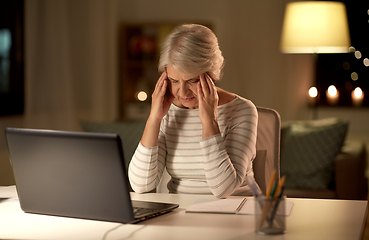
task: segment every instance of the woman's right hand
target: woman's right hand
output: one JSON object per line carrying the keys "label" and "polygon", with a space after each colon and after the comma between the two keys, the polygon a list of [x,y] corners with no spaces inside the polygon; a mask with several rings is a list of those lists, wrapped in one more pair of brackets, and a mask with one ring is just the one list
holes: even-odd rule
{"label": "woman's right hand", "polygon": [[174,99],[174,97],[171,93],[168,98],[165,98],[165,95],[167,87],[167,73],[163,71],[163,73],[158,80],[155,87],[154,91],[152,95],[152,99],[150,115],[146,123],[142,138],[141,139],[141,144],[145,147],[150,148],[148,147],[153,147],[158,145],[158,138],[160,129],[160,125],[162,118],[166,115],[169,110],[170,106]]}
{"label": "woman's right hand", "polygon": [[174,96],[171,94],[166,98],[165,99],[165,95],[167,88],[168,83],[167,80],[167,74],[165,70],[161,75],[156,84],[152,97],[151,109],[149,118],[153,118],[153,119],[161,121],[164,116],[166,115],[169,110],[170,106],[174,100]]}

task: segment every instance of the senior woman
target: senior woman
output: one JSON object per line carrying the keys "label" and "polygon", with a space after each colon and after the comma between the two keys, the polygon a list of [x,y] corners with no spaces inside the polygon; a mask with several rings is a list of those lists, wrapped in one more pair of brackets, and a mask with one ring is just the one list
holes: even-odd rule
{"label": "senior woman", "polygon": [[[225,198],[231,195],[247,195],[252,194],[246,180],[246,176],[254,176],[252,162],[256,154],[257,109],[251,101],[217,87],[213,84],[220,79],[224,62],[215,34],[207,27],[195,24],[187,24],[175,28],[163,43],[159,64],[159,69],[162,73],[156,84],[152,97],[152,104],[150,114],[147,120],[143,135],[129,165],[129,177],[132,189],[138,193],[148,192],[156,188],[159,183],[165,167],[172,179],[167,184],[170,193],[207,194],[212,194],[219,198]],[[167,87],[171,93],[166,95]]]}

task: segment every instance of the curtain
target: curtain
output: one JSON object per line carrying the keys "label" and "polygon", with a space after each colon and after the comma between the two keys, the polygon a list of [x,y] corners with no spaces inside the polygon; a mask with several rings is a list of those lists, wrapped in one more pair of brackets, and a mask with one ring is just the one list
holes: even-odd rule
{"label": "curtain", "polygon": [[25,7],[25,89],[26,95],[24,121],[25,127],[70,130],[80,130],[79,124],[81,120],[106,121],[114,121],[118,116],[119,105],[118,100],[119,92],[117,75],[117,41],[118,30],[116,22],[116,2],[112,0],[25,0]]}

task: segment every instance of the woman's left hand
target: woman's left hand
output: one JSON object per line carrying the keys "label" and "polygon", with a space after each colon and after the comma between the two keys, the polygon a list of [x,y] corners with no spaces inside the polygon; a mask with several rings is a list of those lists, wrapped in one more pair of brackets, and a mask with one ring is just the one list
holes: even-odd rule
{"label": "woman's left hand", "polygon": [[199,109],[199,114],[203,127],[203,138],[205,138],[213,135],[219,133],[219,128],[217,124],[217,108],[219,100],[218,91],[211,78],[207,73],[205,73],[200,75],[200,82],[198,83],[197,90]]}

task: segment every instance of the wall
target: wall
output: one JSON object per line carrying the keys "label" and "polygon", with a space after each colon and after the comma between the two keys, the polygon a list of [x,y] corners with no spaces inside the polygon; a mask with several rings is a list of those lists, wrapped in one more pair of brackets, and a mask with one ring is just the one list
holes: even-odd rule
{"label": "wall", "polygon": [[[246,1],[226,0],[206,0],[198,1],[194,0],[182,1],[158,0],[154,1],[144,0],[136,0],[132,1],[118,1],[118,22],[183,21],[199,22],[203,21],[213,23],[215,32],[218,36],[220,45],[226,60],[224,79],[218,85],[229,91],[236,93],[252,100],[256,105],[274,108],[280,113],[282,120],[312,119],[313,111],[308,105],[307,91],[312,86],[314,74],[314,55],[300,55],[282,54],[279,50],[279,43],[285,5],[289,0],[250,0]],[[351,124],[349,137],[363,139],[369,141],[369,125],[367,121],[369,117],[369,109],[343,108],[318,108],[318,118],[331,117],[339,117],[349,120]]]}
{"label": "wall", "polygon": [[[45,110],[41,121],[38,119],[25,122],[34,109],[41,109],[40,104],[44,105],[57,96],[62,103],[68,102],[75,105],[75,99],[79,98],[77,113],[89,108],[94,108],[94,114],[84,114],[88,118],[101,120],[112,119],[117,115],[118,110],[116,106],[118,77],[118,27],[121,22],[180,21],[204,21],[213,23],[222,50],[226,60],[224,79],[218,85],[227,90],[251,99],[256,105],[274,108],[280,113],[282,120],[309,119],[313,116],[307,105],[307,90],[312,84],[313,64],[314,60],[312,55],[288,55],[279,53],[279,40],[285,5],[289,0],[250,0],[246,1],[226,0],[195,0],[181,1],[159,0],[87,0],[75,1],[65,0],[51,1],[59,5],[47,7],[49,1],[35,0],[26,2],[26,104],[27,108],[25,116],[0,118],[1,129],[7,126],[30,126],[66,129],[76,129],[78,115],[69,121],[63,121],[66,114],[55,117],[49,116],[50,110]],[[319,117],[339,116],[353,121],[351,130],[358,133],[369,132],[369,126],[365,121],[369,115],[368,109],[319,109]],[[70,85],[75,86],[70,94],[57,95],[60,88],[56,87],[48,89],[41,94],[39,88],[56,78],[60,83],[72,79]],[[47,42],[36,44],[35,38],[49,29],[60,27],[61,18],[68,33],[66,38],[64,33],[54,36],[56,32],[51,32],[44,40],[62,39],[55,42]],[[60,16],[57,21],[42,21],[39,5],[43,5],[48,16]],[[59,47],[64,55],[58,56],[58,50],[54,54],[44,55]],[[66,54],[72,61],[60,60]],[[44,82],[33,80],[45,78]],[[60,69],[58,65],[68,66]],[[100,62],[92,60],[101,58]],[[110,36],[106,40],[103,36]],[[44,96],[48,94],[49,99]]]}
{"label": "wall", "polygon": [[155,1],[139,0],[137,1],[118,1],[118,18],[120,22],[180,21],[195,22],[209,22],[213,24],[215,33],[218,37],[220,46],[226,59],[225,74],[219,86],[229,91],[236,93],[252,100],[256,105],[269,107],[277,109],[283,118],[290,119],[306,118],[308,114],[305,104],[305,90],[310,85],[311,77],[311,56],[307,55],[303,56],[284,55],[279,52],[279,41],[285,4],[284,0],[240,1],[214,1],[210,0],[196,1],[173,1],[165,0]]}
{"label": "wall", "polygon": [[[279,53],[279,41],[285,5],[290,0],[188,0],[184,1],[162,0],[57,0],[53,1],[34,0],[26,2],[26,90],[27,108],[24,116],[0,117],[0,131],[9,126],[34,127],[44,127],[71,130],[78,130],[78,122],[82,117],[101,121],[114,119],[118,112],[117,104],[119,68],[118,63],[118,37],[119,24],[123,22],[176,21],[204,21],[212,23],[226,61],[224,78],[218,86],[252,100],[256,105],[274,108],[280,113],[282,120],[311,119],[312,111],[307,104],[307,89],[312,85],[314,58],[310,55],[288,55]],[[328,109],[318,109],[318,118],[336,116],[351,120],[349,137],[362,139],[369,142],[369,109]],[[55,99],[55,95],[63,103],[70,103],[59,115],[51,114],[52,110],[44,110],[40,116],[31,118],[34,109],[41,109],[40,105]],[[50,81],[61,82],[69,81],[67,85],[73,89],[65,94],[60,94],[61,88],[55,87],[47,89],[41,94],[39,89]],[[61,26],[68,35],[51,30]],[[5,140],[0,137],[0,150],[5,148]],[[54,19],[56,17],[58,21],[44,21],[41,16]],[[40,35],[44,34],[43,43],[35,41]],[[68,108],[73,108],[73,115],[69,112]],[[55,54],[51,54],[52,50],[58,50]],[[74,108],[76,99],[78,107]],[[48,35],[44,30],[51,31]],[[52,42],[45,41],[50,38]],[[61,61],[60,54],[64,57]],[[57,4],[50,7],[49,4]],[[43,10],[43,16],[39,11]]]}

